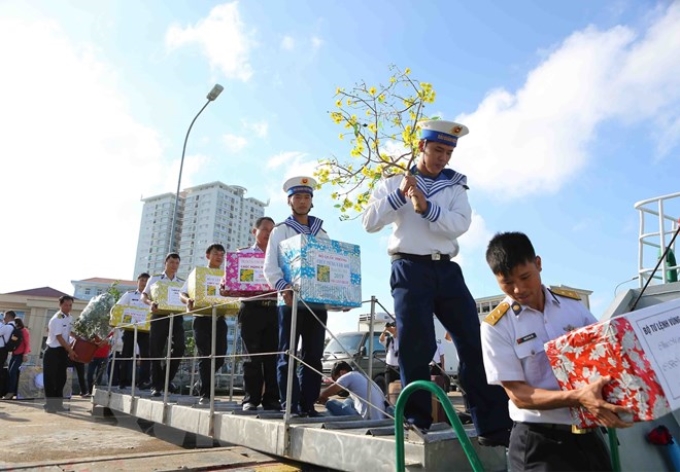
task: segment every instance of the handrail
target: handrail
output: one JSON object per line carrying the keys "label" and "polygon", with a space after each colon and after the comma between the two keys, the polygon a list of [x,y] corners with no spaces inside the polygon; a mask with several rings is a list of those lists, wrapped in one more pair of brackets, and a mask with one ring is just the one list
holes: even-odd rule
{"label": "handrail", "polygon": [[411,383],[402,390],[397,400],[395,407],[395,436],[396,468],[397,472],[405,472],[404,434],[404,409],[409,397],[416,391],[423,389],[435,394],[441,403],[454,431],[458,438],[469,462],[474,472],[484,472],[483,466],[471,442],[446,394],[439,386],[432,382],[423,380],[419,380]]}
{"label": "handrail", "polygon": [[618,440],[616,430],[615,428],[607,428],[608,439],[609,441],[610,451],[612,466],[614,472],[621,472],[621,466],[618,445]]}

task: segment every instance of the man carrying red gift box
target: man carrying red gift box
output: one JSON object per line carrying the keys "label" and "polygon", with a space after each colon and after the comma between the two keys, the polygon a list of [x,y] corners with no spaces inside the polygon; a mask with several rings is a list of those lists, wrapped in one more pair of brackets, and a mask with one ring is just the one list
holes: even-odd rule
{"label": "man carrying red gift box", "polygon": [[538,470],[607,471],[612,470],[609,452],[598,428],[586,429],[575,428],[569,407],[582,407],[591,412],[602,425],[609,427],[627,427],[633,425],[619,418],[618,414],[629,414],[626,408],[608,403],[602,398],[602,387],[610,381],[610,377],[604,377],[582,388],[569,391],[561,391],[544,350],[544,343],[560,336],[573,329],[589,325],[597,321],[584,305],[578,301],[580,297],[573,291],[547,289],[541,282],[541,258],[537,256],[528,237],[521,232],[499,233],[488,244],[486,259],[501,289],[508,296],[485,319],[481,330],[485,371],[489,383],[503,386],[510,398],[509,411],[514,424],[510,439],[509,458],[511,470]]}

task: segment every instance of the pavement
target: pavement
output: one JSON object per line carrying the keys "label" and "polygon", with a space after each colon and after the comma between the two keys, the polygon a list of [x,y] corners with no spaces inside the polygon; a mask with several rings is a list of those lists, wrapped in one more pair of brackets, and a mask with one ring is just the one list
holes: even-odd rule
{"label": "pavement", "polygon": [[56,414],[44,413],[42,401],[20,400],[0,401],[0,435],[2,446],[0,457],[0,470],[19,471],[79,472],[92,471],[157,471],[186,470],[288,472],[319,470],[305,465],[282,462],[278,459],[241,446],[215,443],[212,439],[145,422],[133,417],[117,413],[113,415],[99,406],[94,409],[90,399],[73,398],[63,403],[70,411]]}

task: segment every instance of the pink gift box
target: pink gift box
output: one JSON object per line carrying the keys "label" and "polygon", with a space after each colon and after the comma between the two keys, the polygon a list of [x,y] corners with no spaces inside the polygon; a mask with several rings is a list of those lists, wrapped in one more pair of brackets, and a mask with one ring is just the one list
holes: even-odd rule
{"label": "pink gift box", "polygon": [[273,291],[268,284],[264,277],[263,268],[265,253],[233,253],[229,252],[226,257],[225,280],[225,287],[229,296],[249,297],[266,293]]}
{"label": "pink gift box", "polygon": [[[647,421],[659,418],[672,410],[655,371],[649,361],[635,331],[627,317],[623,316],[574,330],[545,344],[546,353],[554,373],[562,390],[573,390],[586,385],[604,376],[611,376],[612,381],[603,387],[603,396],[608,402],[628,408],[633,414],[633,421]],[[596,427],[595,417],[583,408],[571,408],[572,416],[580,428]]]}

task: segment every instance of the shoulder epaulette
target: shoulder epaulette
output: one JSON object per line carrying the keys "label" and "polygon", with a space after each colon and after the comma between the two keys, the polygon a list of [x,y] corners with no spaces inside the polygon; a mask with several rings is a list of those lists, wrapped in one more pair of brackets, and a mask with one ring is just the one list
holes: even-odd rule
{"label": "shoulder epaulette", "polygon": [[273,226],[276,227],[277,227],[285,224],[285,220],[283,221],[278,223]]}
{"label": "shoulder epaulette", "polygon": [[510,307],[510,304],[506,302],[502,302],[488,315],[484,318],[484,322],[485,322],[493,326],[505,315]]}
{"label": "shoulder epaulette", "polygon": [[247,247],[238,248],[237,251],[242,251],[250,248],[250,246],[245,246]]}
{"label": "shoulder epaulette", "polygon": [[550,288],[549,290],[553,293],[564,297],[577,300],[581,300],[581,297],[576,291],[567,289],[557,288]]}
{"label": "shoulder epaulette", "polygon": [[136,290],[129,290],[125,293],[132,293],[136,292]]}

